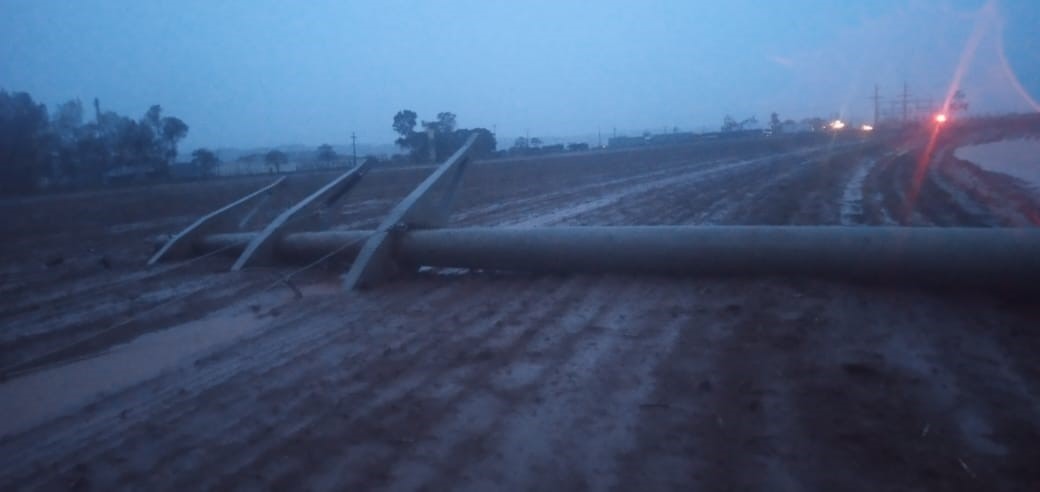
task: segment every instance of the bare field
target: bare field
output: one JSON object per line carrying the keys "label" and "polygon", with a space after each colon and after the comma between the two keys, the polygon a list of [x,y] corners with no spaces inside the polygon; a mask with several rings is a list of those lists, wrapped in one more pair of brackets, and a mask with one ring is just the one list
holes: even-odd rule
{"label": "bare field", "polygon": [[[276,280],[294,267],[274,266],[229,273],[230,259],[217,256],[145,269],[149,237],[183,228],[198,216],[271,181],[260,177],[0,201],[5,242],[0,246],[4,301],[0,307],[0,411],[0,489],[194,489],[319,488],[349,490],[541,489],[876,490],[1034,490],[1040,483],[1040,363],[1039,312],[1025,299],[986,292],[855,285],[811,279],[749,279],[426,272],[363,293],[346,295],[337,284],[343,265],[325,265],[297,277],[302,299]],[[921,151],[917,142],[863,144],[763,141],[607,152],[478,163],[467,171],[453,217],[454,225],[819,224],[995,227],[1035,225],[1037,196],[1011,179],[981,170],[941,148],[918,189],[910,188]],[[431,169],[373,171],[344,199],[335,227],[373,227]],[[274,210],[287,206],[333,176],[295,175]]]}

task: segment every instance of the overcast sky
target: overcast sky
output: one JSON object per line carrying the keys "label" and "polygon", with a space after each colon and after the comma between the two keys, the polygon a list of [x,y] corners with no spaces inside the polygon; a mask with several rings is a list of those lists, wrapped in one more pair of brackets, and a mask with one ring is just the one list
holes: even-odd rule
{"label": "overcast sky", "polygon": [[440,111],[456,112],[461,127],[496,127],[500,136],[564,136],[649,130],[717,128],[725,114],[766,120],[772,110],[787,118],[840,115],[851,120],[871,120],[873,84],[881,85],[882,96],[895,96],[906,80],[912,94],[943,99],[959,64],[966,67],[961,83],[975,111],[1030,110],[1040,92],[1040,1],[883,0],[567,1],[438,1],[0,0],[0,89],[26,91],[49,106],[77,97],[87,105],[98,96],[104,108],[138,118],[152,104],[161,104],[167,114],[180,117],[191,127],[181,153],[197,147],[244,147],[348,142],[352,130],[366,143],[392,142],[391,116],[405,107],[430,120]]}

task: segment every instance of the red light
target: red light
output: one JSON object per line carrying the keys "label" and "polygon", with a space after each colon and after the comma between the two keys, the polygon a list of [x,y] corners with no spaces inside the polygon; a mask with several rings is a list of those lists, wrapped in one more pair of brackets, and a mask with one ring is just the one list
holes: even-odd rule
{"label": "red light", "polygon": [[943,113],[942,113],[935,115],[935,121],[938,123],[945,123],[947,120],[947,115]]}

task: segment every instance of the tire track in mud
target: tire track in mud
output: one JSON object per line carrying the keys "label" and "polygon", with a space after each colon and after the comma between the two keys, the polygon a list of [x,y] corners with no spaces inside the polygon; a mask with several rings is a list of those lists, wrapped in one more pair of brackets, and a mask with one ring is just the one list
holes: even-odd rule
{"label": "tire track in mud", "polygon": [[[269,356],[275,359],[284,356],[285,346],[279,345],[270,345],[264,350],[253,350],[248,358],[240,359],[232,359],[237,363],[229,367],[218,367],[219,371],[188,371],[192,377],[179,381],[189,387],[193,386],[206,387],[223,377],[232,376],[250,361],[264,361],[263,356]],[[156,405],[156,401],[175,401],[183,398],[188,394],[176,385],[168,384],[161,384],[156,387],[161,388],[159,393],[154,393],[148,398],[135,402],[141,405],[137,407],[129,406],[130,414],[135,415],[147,414],[147,409]],[[137,392],[150,383],[146,383],[130,387],[108,398],[125,398],[129,400],[135,400]],[[279,326],[289,323],[303,321],[320,313],[311,312],[286,316]],[[96,430],[102,430],[109,423],[101,423],[99,427],[93,427],[85,425],[77,425],[75,431]],[[292,331],[295,336],[302,337],[314,331],[313,329]],[[184,375],[182,371],[169,375],[164,375],[159,378],[161,380]],[[231,354],[238,355],[239,350],[233,348],[225,352]],[[259,334],[259,339],[263,339],[270,334],[266,332]],[[206,357],[206,353],[199,356]]]}
{"label": "tire track in mud", "polygon": [[[496,275],[457,277],[422,275],[358,297],[305,299],[282,307],[280,320],[253,337],[114,395],[94,410],[0,442],[0,453],[25,455],[0,460],[0,478],[25,487],[63,488],[83,480],[100,487],[211,488],[483,489],[492,488],[757,488],[761,490],[915,488],[969,488],[974,484],[954,458],[965,460],[982,483],[1034,480],[1037,384],[1026,375],[1039,368],[1027,343],[1010,344],[1004,331],[1029,333],[1029,319],[1013,314],[990,317],[997,307],[969,299],[948,300],[915,290],[881,290],[806,279],[709,279]],[[526,209],[469,207],[469,220],[496,221],[543,211],[552,223],[841,223],[843,202],[863,163],[855,160],[827,168],[825,154],[792,160],[779,171],[768,165],[671,182],[617,180],[592,207],[580,194],[545,194]],[[871,185],[885,159],[863,177],[864,220],[870,222]],[[974,343],[998,330],[991,343]],[[922,421],[933,429],[922,439]]]}
{"label": "tire track in mud", "polygon": [[[943,162],[939,161],[930,162],[919,183],[915,185],[914,178],[915,169],[920,165],[919,149],[884,157],[868,174],[864,181],[864,194],[866,198],[863,206],[866,223],[873,225],[934,226],[945,227],[957,226],[980,227],[992,227],[999,221],[984,204],[978,202],[950,183],[942,175]],[[938,156],[944,152],[935,152]]]}
{"label": "tire track in mud", "polygon": [[843,225],[860,225],[864,224],[865,214],[864,208],[865,192],[864,188],[866,179],[877,163],[877,158],[867,158],[857,167],[845,186],[842,194],[840,222]]}
{"label": "tire track in mud", "polygon": [[[366,381],[383,377],[393,382],[389,385],[373,383],[344,399],[363,402],[340,413],[322,412],[309,416],[308,421],[291,434],[300,439],[281,437],[270,441],[271,447],[263,451],[239,469],[223,476],[214,486],[221,488],[243,479],[256,469],[284,468],[283,473],[294,476],[293,483],[315,472],[323,458],[307,459],[303,450],[318,448],[335,453],[338,441],[345,438],[353,442],[365,442],[375,436],[376,448],[400,434],[415,436],[417,420],[428,421],[435,412],[437,398],[423,398],[419,396],[437,383],[443,386],[433,392],[448,400],[459,397],[442,387],[446,385],[462,391],[471,391],[470,384],[452,382],[465,377],[450,372],[452,357],[483,362],[494,356],[484,344],[487,339],[509,340],[511,332],[521,328],[540,327],[545,321],[539,311],[531,311],[532,304],[525,291],[543,289],[537,288],[520,290],[516,298],[500,309],[472,310],[469,317],[457,319],[459,309],[448,311],[442,317],[457,327],[447,336],[436,336],[421,343],[402,344],[403,348],[376,360],[364,367]],[[571,298],[588,286],[588,281],[549,284],[545,294]],[[349,435],[328,439],[317,434],[316,429],[339,430]],[[546,317],[556,316],[567,304],[553,303],[544,306],[550,310]],[[423,402],[421,415],[407,413],[416,400]],[[369,469],[374,466],[372,462],[380,453],[373,451],[363,456]],[[518,323],[506,321],[517,317],[534,319],[533,323]],[[351,455],[338,463],[338,468],[351,467]],[[277,484],[287,479],[273,472],[271,478]],[[294,456],[295,465],[285,466],[286,455]],[[486,306],[487,298],[475,296],[475,302]],[[410,368],[408,375],[397,375],[404,367]],[[403,429],[396,432],[381,432],[385,428]],[[436,326],[441,323],[423,320],[424,324]],[[288,439],[291,450],[283,449]],[[445,363],[450,367],[446,372],[441,368]],[[400,415],[400,421],[395,420],[393,415]],[[452,405],[451,400],[442,405]],[[392,449],[382,449],[388,454]]]}
{"label": "tire track in mud", "polygon": [[[302,356],[299,352],[301,347],[296,344],[288,344],[283,340],[279,339],[279,346],[284,348],[268,360],[279,361],[279,368],[268,369],[265,373],[257,375],[251,375],[247,373],[240,367],[236,367],[233,372],[239,380],[245,378],[254,381],[258,379],[265,382],[268,380],[267,373],[276,372],[282,368],[298,366],[312,354],[306,351]],[[245,382],[237,383],[233,382],[225,382],[219,385],[214,385],[202,394],[192,397],[191,400],[205,400],[208,407],[212,409],[214,407],[224,410],[228,402],[215,401],[211,398],[216,398],[223,394],[229,394],[224,392],[229,385],[233,388],[240,388],[254,383]],[[169,407],[178,409],[177,418],[190,418],[198,408],[185,401],[182,401],[175,404],[170,404]],[[155,434],[155,432],[148,432],[138,439],[143,440],[144,446],[159,449],[163,449],[165,441]],[[176,429],[182,427],[183,423],[176,420],[169,420],[157,424],[153,421],[142,424],[146,427],[154,427],[171,428]],[[128,449],[134,447],[129,443],[121,443],[116,446],[117,451],[114,458],[110,456],[109,459],[114,459],[118,461],[120,455],[128,454]],[[215,433],[220,436],[219,427],[202,425],[193,427],[208,435]],[[229,415],[250,415],[251,412],[240,407],[236,408],[232,407]],[[185,440],[187,436],[175,434],[170,437],[171,441]],[[184,386],[197,388],[206,386],[205,384],[188,382]],[[447,288],[437,290],[446,294],[450,293],[453,289]],[[443,317],[452,317],[457,316],[457,313],[448,312]],[[158,465],[153,463],[144,468],[145,471]],[[323,346],[330,341],[326,339],[319,342]],[[288,352],[293,353],[293,357],[287,357],[283,356]],[[318,320],[312,320],[308,324],[314,325]],[[214,423],[220,423],[222,419],[216,418]],[[185,472],[193,470],[192,466],[186,468]],[[134,411],[134,415],[144,413],[140,411]],[[301,380],[297,376],[292,381]],[[188,476],[195,476],[195,473],[189,473]],[[417,332],[412,334],[414,336],[419,336]],[[88,445],[83,447],[89,448],[94,446]],[[319,377],[315,374],[310,374],[310,376]],[[254,350],[249,350],[249,353],[254,353]],[[205,441],[199,444],[205,446]],[[236,350],[237,353],[245,349]],[[138,428],[138,434],[142,433]],[[294,401],[291,397],[289,401]],[[188,445],[189,449],[193,445]],[[138,453],[129,453],[132,455]],[[146,456],[150,453],[144,453]],[[260,430],[262,433],[262,426]]]}
{"label": "tire track in mud", "polygon": [[[879,488],[963,488],[966,474],[956,455],[965,439],[991,452],[1008,444],[990,442],[992,428],[1019,447],[1012,465],[982,461],[986,468],[1016,474],[1024,484],[1037,478],[1024,463],[1035,461],[1033,449],[1021,447],[1025,439],[1015,439],[1008,421],[1036,429],[1036,394],[1010,364],[1001,364],[1000,373],[985,371],[973,379],[978,386],[957,401],[1020,402],[1017,418],[997,417],[994,410],[957,410],[963,415],[956,418],[930,408],[937,398],[915,388],[957,373],[961,341],[975,337],[969,313],[949,314],[934,324],[945,326],[928,332],[941,333],[947,347],[933,352],[937,367],[911,362],[912,372],[894,367],[908,342],[901,337],[870,351],[900,329],[912,332],[922,328],[911,323],[893,328],[888,312],[916,309],[915,304],[895,303],[883,292],[813,280],[777,282],[769,279],[756,282],[722,282],[732,297],[705,296],[708,303],[725,306],[722,320],[698,333],[684,332],[675,345],[675,353],[658,367],[656,398],[672,402],[664,407],[662,420],[642,426],[639,451],[626,454],[619,463],[630,470],[625,488],[682,488],[697,484],[723,489],[793,490],[814,489],[873,490]],[[840,208],[817,207],[825,192],[777,215],[781,222],[837,223],[841,218]],[[950,313],[942,299],[913,290],[905,294],[928,306],[920,311]],[[729,220],[757,222],[776,212],[750,205]],[[988,394],[984,381],[1010,381],[1018,396]],[[890,401],[878,401],[874,387],[880,383],[904,388]],[[742,203],[773,204],[780,202],[769,195],[780,187],[770,185],[768,192]],[[922,439],[919,433],[929,423],[942,434]],[[861,302],[852,309],[834,301],[862,298],[877,300]],[[791,185],[811,178],[812,172],[790,175]],[[980,359],[990,361],[1007,360],[993,349]],[[978,479],[994,483],[1000,476],[980,473]],[[967,311],[979,308],[975,299],[959,308]],[[953,325],[961,332],[951,337],[946,333]],[[1011,316],[1008,323],[1021,324],[1024,320]],[[738,318],[727,327],[726,314]],[[836,292],[855,293],[850,297],[836,297]],[[845,186],[855,186],[854,172]],[[888,476],[879,470],[897,470]]]}
{"label": "tire track in mud", "polygon": [[[327,300],[312,308],[318,308],[301,313],[262,333],[256,339],[262,343],[257,347],[256,342],[242,341],[246,348],[233,348],[215,356],[224,361],[199,371],[199,365],[186,371],[191,376],[185,380],[183,370],[125,390],[120,397],[131,403],[126,412],[108,415],[95,425],[73,425],[69,430],[78,436],[66,436],[60,441],[77,442],[95,438],[97,442],[83,445],[81,449],[99,451],[115,449],[122,450],[124,446],[118,442],[105,447],[101,443],[112,440],[106,434],[112,427],[128,429],[135,424],[138,432],[147,431],[141,439],[146,443],[162,442],[156,436],[159,425],[154,420],[156,413],[169,409],[176,413],[167,417],[168,427],[175,427],[178,418],[190,418],[197,407],[186,403],[191,400],[203,400],[221,407],[231,400],[242,397],[233,392],[223,393],[228,386],[237,387],[228,381],[245,379],[254,375],[249,368],[269,368],[275,364],[288,365],[299,358],[288,356],[299,350],[318,345],[336,334],[328,332],[329,322],[321,322],[321,307],[335,306],[336,300]],[[372,309],[382,311],[400,298],[387,297],[372,305],[347,312],[348,318],[360,319]],[[404,289],[401,294],[414,294],[419,290],[417,286]],[[450,293],[439,285],[431,293]],[[293,329],[283,333],[275,332],[278,327]],[[196,396],[189,393],[185,388],[200,391]],[[134,417],[128,422],[127,415]],[[242,352],[249,353],[244,358]]]}
{"label": "tire track in mud", "polygon": [[1022,358],[1007,346],[1007,326],[1012,325],[1017,332],[1021,328],[1016,320],[980,315],[973,307],[958,305],[940,310],[928,322],[941,326],[958,326],[958,320],[969,319],[973,321],[972,330],[960,329],[955,331],[935,329],[923,333],[923,345],[929,346],[933,365],[943,377],[946,394],[926,400],[939,417],[938,433],[949,433],[952,442],[946,447],[949,461],[959,460],[969,464],[973,474],[981,483],[993,483],[1012,476],[1022,483],[1040,483],[1040,471],[1034,466],[1040,459],[1040,451],[1035,448],[1036,437],[1040,437],[1040,384],[1028,376],[1039,369],[1032,354]]}
{"label": "tire track in mud", "polygon": [[[745,165],[696,174],[686,179],[665,181],[657,188],[642,190],[622,196],[618,200],[609,202],[612,206],[600,206],[565,218],[562,223],[570,225],[672,225],[684,222],[691,212],[707,209],[709,205],[725,201],[733,194],[754,185],[770,172],[770,168],[775,166],[773,160],[763,160],[745,163]],[[700,217],[707,222],[715,218],[716,214]]]}
{"label": "tire track in mud", "polygon": [[766,186],[758,182],[771,168],[786,162],[798,162],[798,158],[792,156],[813,154],[811,149],[774,156],[770,156],[727,163],[719,166],[671,176],[594,200],[568,207],[563,207],[546,215],[522,222],[521,225],[580,224],[601,224],[608,223],[612,225],[631,224],[675,224],[653,210],[663,202],[668,206],[674,207],[676,202],[681,204],[687,200],[677,198],[712,186],[716,190],[725,189],[720,193],[724,195],[744,186]]}
{"label": "tire track in mud", "polygon": [[[613,302],[614,297],[660,299],[669,296],[658,286],[647,287],[605,277],[589,295],[598,297],[594,310],[579,311],[578,320],[571,315],[551,325],[552,331],[541,337],[539,333],[528,347],[520,366],[521,374],[492,374],[491,392],[505,395],[509,408],[487,427],[495,430],[494,437],[476,452],[457,456],[446,461],[455,464],[450,471],[426,486],[436,489],[447,487],[476,490],[501,487],[506,483],[527,487],[571,488],[579,486],[602,490],[610,487],[615,479],[613,454],[630,445],[638,408],[649,388],[644,383],[659,351],[670,342],[677,330],[668,312],[649,313]],[[631,318],[650,322],[646,329],[636,334],[626,330]],[[583,442],[588,448],[577,456],[567,445],[573,442]],[[393,487],[405,491],[417,483],[404,482]],[[457,464],[477,462],[476,472]],[[560,469],[560,462],[571,463],[565,471]],[[515,361],[498,369],[514,369]]]}
{"label": "tire track in mud", "polygon": [[[807,299],[799,289],[792,293],[788,286],[775,287],[772,280],[754,281],[729,280],[709,282],[700,289],[703,305],[696,310],[700,323],[695,330],[683,330],[666,358],[656,367],[655,399],[665,402],[656,419],[641,425],[639,450],[619,456],[619,465],[629,471],[621,488],[681,488],[696,484],[722,489],[801,490],[805,478],[791,464],[795,448],[812,446],[800,437],[805,433],[795,408],[793,379],[804,376],[806,369],[790,362],[794,353],[804,348],[811,326],[818,325],[819,301]],[[840,216],[839,207],[820,207],[817,202],[844,190],[838,186],[851,169],[836,169],[831,155],[822,155],[785,164],[781,172],[726,183],[725,190],[739,197],[739,207],[708,207],[715,197],[708,196],[700,214],[716,223],[745,223],[836,222]],[[803,194],[806,182],[826,183],[836,190]],[[789,295],[799,301],[788,307]],[[749,469],[761,470],[753,475],[745,472]]]}
{"label": "tire track in mud", "polygon": [[[892,289],[888,292],[852,286],[843,287],[856,295],[835,298],[826,292],[832,288],[821,282],[811,286],[810,294],[827,300],[821,307],[819,328],[789,362],[788,371],[811,368],[800,377],[804,382],[795,394],[796,412],[805,432],[802,439],[813,443],[790,457],[792,463],[815,463],[819,465],[801,471],[808,489],[868,490],[905,488],[916,489],[973,489],[975,484],[999,482],[999,475],[984,476],[990,466],[1004,467],[1008,455],[999,451],[1005,447],[989,429],[1004,423],[1004,438],[1014,435],[1008,427],[1035,429],[1036,397],[1010,370],[993,371],[987,366],[996,360],[1004,360],[1004,354],[991,350],[990,333],[977,314],[957,310],[993,309],[985,298],[955,299],[956,308],[948,300],[917,289]],[[1035,462],[1036,450],[1020,447],[1014,466],[1004,468],[1019,475],[1022,484],[1030,482],[1025,462]],[[1016,380],[1013,393],[995,394],[988,386]],[[970,390],[961,376],[966,369],[975,376]],[[960,461],[972,464],[966,473]]]}
{"label": "tire track in mud", "polygon": [[[553,221],[552,212],[546,212],[563,204],[582,201],[569,207],[580,207],[595,208],[607,206],[618,197],[653,189],[676,177],[676,173],[691,169],[693,173],[707,172],[727,165],[730,161],[714,161],[686,163],[670,169],[654,171],[638,175],[613,179],[606,182],[595,182],[562,192],[550,192],[501,204],[495,204],[459,213],[460,223],[466,225],[474,225],[492,223],[498,225],[536,225]],[[589,196],[600,196],[590,201]]]}
{"label": "tire track in mud", "polygon": [[[364,317],[360,314],[350,317],[331,317],[327,312],[319,324],[325,328],[316,331],[314,337],[289,341],[279,340],[283,351],[270,357],[270,362],[251,371],[237,370],[233,379],[209,390],[218,398],[226,393],[226,388],[259,387],[252,392],[253,402],[212,402],[211,398],[201,395],[193,399],[218,408],[228,416],[265,414],[258,407],[272,406],[276,414],[289,414],[300,411],[301,405],[315,404],[305,393],[315,394],[321,391],[341,390],[343,385],[351,387],[346,374],[333,371],[319,371],[313,364],[330,362],[325,354],[332,347],[348,345],[352,348],[340,354],[345,365],[365,360],[367,354],[357,346],[356,339],[366,334],[357,332],[354,325]],[[178,485],[174,478],[192,476],[194,470],[207,466],[212,466],[244,456],[242,449],[254,450],[264,442],[263,437],[278,438],[269,433],[270,424],[238,420],[224,421],[218,418],[215,425],[193,422],[194,415],[187,413],[168,423],[168,427],[189,427],[195,431],[184,438],[202,442],[194,447],[207,448],[207,440],[216,436],[235,436],[232,440],[216,444],[215,448],[236,450],[228,453],[213,453],[217,456],[187,459],[175,452],[164,455],[150,467],[168,470],[169,479],[177,489],[192,484],[186,483]],[[443,300],[449,296],[451,290],[444,286],[436,288],[432,295]],[[393,304],[388,299],[378,311],[382,312],[392,308]],[[408,308],[401,311],[401,318],[414,315]],[[238,405],[233,408],[223,408],[227,405]],[[367,308],[363,314],[373,314]],[[154,444],[146,442],[141,445],[150,446]],[[221,428],[220,423],[231,425]],[[333,404],[327,400],[320,404]]]}
{"label": "tire track in mud", "polygon": [[[530,198],[518,200],[524,205],[517,207],[515,201],[504,204],[494,204],[474,210],[464,210],[458,214],[466,225],[493,223],[497,225],[526,226],[541,226],[569,222],[576,216],[603,209],[616,208],[619,202],[635,197],[652,195],[672,187],[691,184],[707,179],[723,179],[727,176],[738,176],[750,167],[756,167],[774,160],[825,151],[824,146],[768,155],[738,159],[733,157],[706,161],[676,161],[665,169],[609,180],[606,187],[601,183],[591,183],[576,190],[546,193]],[[492,211],[492,217],[484,217],[478,222],[473,218]]]}
{"label": "tire track in mud", "polygon": [[[798,348],[804,341],[806,331],[812,320],[812,311],[785,310],[777,300],[778,294],[765,285],[753,284],[741,290],[753,292],[749,299],[725,304],[721,330],[727,334],[709,359],[713,361],[699,388],[705,411],[693,422],[690,430],[701,437],[708,452],[698,452],[690,456],[695,476],[702,483],[742,489],[755,488],[762,490],[801,490],[801,479],[793,474],[786,458],[797,444],[802,430],[795,421],[791,407],[791,387],[782,368],[790,350]],[[760,469],[762,473],[749,475],[741,470]]]}
{"label": "tire track in mud", "polygon": [[510,190],[511,197],[502,200],[467,208],[454,214],[452,222],[461,226],[470,225],[485,225],[496,220],[503,220],[503,216],[526,215],[544,210],[557,202],[564,202],[582,199],[611,189],[668,176],[680,169],[704,166],[714,166],[724,161],[702,161],[676,160],[665,168],[636,174],[627,174],[617,178],[610,174],[599,179],[595,176],[590,176],[586,183],[561,191],[542,188]]}
{"label": "tire track in mud", "polygon": [[[438,330],[433,334],[417,330],[410,332],[411,340],[387,340],[394,345],[391,351],[346,369],[351,378],[364,384],[343,396],[341,400],[361,402],[349,408],[342,408],[336,413],[321,411],[307,415],[307,421],[291,433],[300,439],[289,439],[289,445],[297,449],[294,440],[303,440],[329,451],[336,451],[335,440],[327,442],[315,430],[320,429],[343,429],[373,414],[383,418],[400,401],[410,397],[427,386],[437,374],[415,370],[415,366],[426,363],[446,352],[456,353],[441,346],[446,343],[459,343],[464,351],[471,336],[478,339],[506,326],[503,320],[520,315],[530,307],[524,296],[520,295],[497,309],[487,307],[488,298],[477,295],[470,300],[475,309],[444,310],[434,319],[422,319],[423,323],[432,326],[450,324],[454,329]],[[265,446],[230,472],[223,474],[214,485],[220,487],[246,477],[255,469],[265,469],[270,465],[284,462],[286,437],[280,436],[266,441]],[[550,294],[572,286],[537,282],[531,289],[547,288]],[[406,367],[413,370],[417,377],[398,376]],[[305,468],[313,465],[316,460],[309,460],[296,465]],[[389,385],[379,381],[380,377],[392,381]]]}
{"label": "tire track in mud", "polygon": [[[148,410],[140,408],[127,410],[134,410],[133,414],[136,415],[145,414],[149,414]],[[186,406],[180,406],[184,407],[182,415],[187,415],[191,408]],[[186,386],[194,387],[205,386],[198,383],[190,383]],[[84,427],[80,426],[79,431],[84,431]],[[170,405],[170,407],[174,407],[174,405]],[[122,418],[125,414],[121,415]]]}
{"label": "tire track in mud", "polygon": [[19,322],[13,329],[48,323],[53,325],[37,330],[31,328],[21,329],[22,333],[0,344],[3,355],[1,372],[7,376],[28,371],[32,372],[47,366],[98,354],[115,345],[128,342],[138,336],[152,331],[155,324],[167,323],[171,320],[190,321],[194,318],[183,309],[183,305],[191,305],[203,311],[199,317],[208,312],[203,305],[215,310],[232,299],[249,293],[259,282],[255,279],[228,276],[216,277],[202,273],[200,278],[183,277],[166,279],[150,289],[140,287],[129,302],[133,307],[127,308],[127,294],[123,293],[91,301],[86,298],[74,302],[82,308],[71,312],[46,312],[41,314],[42,320],[31,319]]}
{"label": "tire track in mud", "polygon": [[[188,415],[192,411],[190,406],[183,405],[179,405],[182,409],[181,415]],[[147,410],[138,408],[133,412],[135,415],[142,414],[146,414],[149,412]],[[196,387],[205,386],[197,383],[195,384],[190,384],[186,385],[192,387]],[[175,437],[174,440],[182,439],[182,437]],[[287,362],[286,365],[293,363],[291,362]],[[213,403],[219,405],[218,401]],[[175,420],[170,423],[177,423]],[[169,406],[174,408],[174,405]],[[152,425],[158,425],[153,423],[152,423]],[[294,361],[292,358],[290,361]],[[124,445],[119,447],[125,447]],[[215,386],[214,384],[210,386]],[[82,428],[79,429],[82,430]]]}
{"label": "tire track in mud", "polygon": [[[824,166],[842,158],[847,153],[856,154],[856,149],[838,148],[819,148],[806,151],[745,161],[743,165],[704,174],[688,181],[679,180],[647,193],[634,194],[619,201],[613,207],[605,207],[567,218],[567,225],[681,225],[756,224],[786,224],[796,218],[801,207],[831,198],[812,195],[800,196],[798,192],[814,180]],[[810,223],[817,218],[814,214],[811,219],[801,219],[793,223]]]}

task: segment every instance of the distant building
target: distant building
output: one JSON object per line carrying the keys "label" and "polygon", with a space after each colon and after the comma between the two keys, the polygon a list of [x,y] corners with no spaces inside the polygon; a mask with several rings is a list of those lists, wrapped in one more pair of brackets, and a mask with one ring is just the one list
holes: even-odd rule
{"label": "distant building", "polygon": [[647,143],[647,138],[642,136],[636,137],[618,136],[620,137],[612,137],[608,139],[608,148],[628,148],[645,146]]}
{"label": "distant building", "polygon": [[691,132],[675,132],[671,133],[656,134],[649,137],[648,142],[655,145],[668,144],[680,144],[693,142],[697,139],[697,135]]}
{"label": "distant building", "polygon": [[546,145],[539,148],[539,153],[557,153],[562,152],[566,149],[563,144],[555,144],[551,145]]}
{"label": "distant building", "polygon": [[782,133],[796,133],[811,132],[814,130],[809,123],[805,122],[799,122],[789,121],[782,124],[780,128]]}

